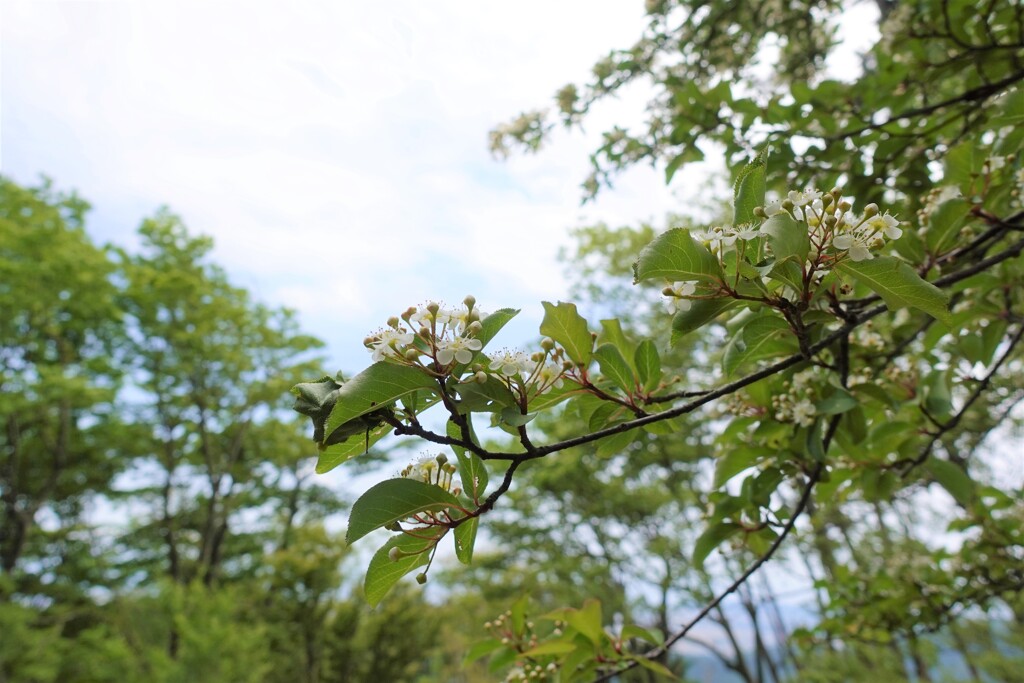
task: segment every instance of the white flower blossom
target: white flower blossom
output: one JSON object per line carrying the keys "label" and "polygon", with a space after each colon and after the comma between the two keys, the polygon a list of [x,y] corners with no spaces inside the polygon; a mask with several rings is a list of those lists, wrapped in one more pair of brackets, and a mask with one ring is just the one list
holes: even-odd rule
{"label": "white flower blossom", "polygon": [[535,364],[526,353],[520,351],[504,350],[490,356],[491,362],[488,368],[493,371],[498,372],[507,377],[512,377],[517,374],[528,375],[533,371]]}
{"label": "white flower blossom", "polygon": [[821,199],[822,194],[819,190],[809,189],[803,192],[790,191],[787,196],[788,198],[795,206],[800,207],[808,206]]}
{"label": "white flower blossom", "polygon": [[449,339],[441,339],[437,341],[437,362],[446,367],[454,360],[461,364],[469,363],[472,359],[474,352],[482,349],[482,343],[480,340],[462,336]]}
{"label": "white flower blossom", "polygon": [[411,344],[416,336],[403,328],[398,329],[388,328],[376,333],[370,346],[373,361],[377,362],[382,360],[386,357],[396,358],[400,356],[405,347]]}
{"label": "white flower blossom", "polygon": [[814,422],[814,417],[816,413],[816,409],[814,405],[810,400],[805,398],[801,400],[792,406],[792,418],[799,426],[810,427]]}
{"label": "white flower blossom", "polygon": [[832,246],[838,250],[843,251],[848,251],[850,259],[856,262],[866,260],[871,260],[873,256],[870,251],[870,247],[872,243],[871,235],[862,230],[859,230],[838,235],[833,238]]}
{"label": "white flower blossom", "polygon": [[881,231],[890,239],[894,240],[899,238],[904,233],[899,227],[899,221],[894,217],[886,213],[886,214],[877,215],[869,219],[866,223],[873,231],[877,232]]}

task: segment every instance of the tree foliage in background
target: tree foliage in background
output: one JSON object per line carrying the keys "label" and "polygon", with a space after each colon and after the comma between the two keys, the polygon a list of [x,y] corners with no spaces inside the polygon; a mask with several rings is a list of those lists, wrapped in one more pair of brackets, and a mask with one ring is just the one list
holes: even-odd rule
{"label": "tree foliage in background", "polygon": [[[674,311],[663,313],[655,295],[615,297],[623,318],[585,319],[575,304],[546,302],[541,344],[527,352],[494,351],[493,339],[515,310],[481,313],[472,296],[458,309],[434,304],[398,313],[364,340],[375,364],[351,379],[329,377],[295,386],[296,409],[312,419],[323,472],[357,456],[390,431],[437,445],[396,478],[372,486],[351,508],[349,542],[382,528],[394,532],[368,565],[366,592],[374,603],[405,573],[425,582],[439,543],[450,536],[458,559],[471,565],[480,522],[504,499],[517,506],[497,515],[492,529],[506,553],[485,557],[475,575],[498,589],[505,576],[542,601],[538,613],[522,598],[485,627],[494,635],[470,650],[512,679],[607,680],[638,668],[669,676],[671,645],[689,639],[746,681],[779,680],[822,672],[857,653],[898,675],[928,680],[940,667],[936,638],[951,638],[965,673],[977,681],[989,673],[952,622],[978,614],[1000,615],[989,636],[1005,653],[1021,618],[1015,597],[1022,586],[1021,485],[1012,460],[1020,417],[1022,190],[1024,16],[1018,3],[917,2],[878,4],[880,39],[863,57],[859,71],[828,70],[844,3],[698,3],[648,2],[649,26],[637,44],[596,63],[592,82],[558,91],[555,110],[528,113],[492,133],[493,151],[507,154],[516,143],[536,151],[558,118],[569,127],[584,125],[592,108],[640,80],[653,89],[644,126],[607,130],[584,188],[590,198],[635,162],[663,164],[668,182],[683,165],[723,151],[734,185],[731,216],[654,235],[598,228],[578,234],[613,247],[607,265],[620,265],[623,244],[634,243],[633,282],[661,289]],[[787,562],[800,567],[813,596],[805,626],[789,625],[761,570],[793,538]],[[579,596],[570,608],[554,605],[566,583],[583,584],[605,604]],[[435,431],[419,416],[438,405],[449,426]],[[719,627],[714,640],[694,629],[708,622]],[[482,435],[487,426],[506,431],[508,441]],[[580,292],[600,292],[592,279],[582,278]]]}

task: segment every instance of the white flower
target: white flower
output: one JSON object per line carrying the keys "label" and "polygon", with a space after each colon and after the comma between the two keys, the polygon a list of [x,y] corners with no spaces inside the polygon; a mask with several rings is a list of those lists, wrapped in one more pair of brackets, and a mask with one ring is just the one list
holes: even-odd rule
{"label": "white flower", "polygon": [[665,295],[669,297],[668,302],[669,311],[673,313],[689,310],[691,306],[691,301],[687,298],[695,293],[697,283],[689,281],[679,281],[666,288]]}
{"label": "white flower", "polygon": [[536,378],[539,393],[544,393],[548,391],[552,388],[561,388],[563,384],[562,376],[563,372],[562,368],[558,365],[551,363],[547,363],[538,370]]}
{"label": "white flower", "polygon": [[894,240],[899,238],[904,233],[899,227],[899,221],[894,217],[886,213],[883,215],[877,215],[869,219],[866,224],[875,232],[881,231],[890,239]]}
{"label": "white flower", "polygon": [[1006,157],[1002,156],[995,156],[987,159],[985,164],[989,173],[1000,169],[1006,166]]}
{"label": "white flower", "polygon": [[792,406],[792,417],[794,421],[801,426],[807,427],[813,425],[816,412],[814,404],[809,399],[803,399]]}
{"label": "white flower", "polygon": [[771,217],[782,213],[786,213],[785,209],[783,209],[781,200],[775,200],[765,205],[764,210],[767,216]]}
{"label": "white flower", "polygon": [[869,249],[871,242],[871,235],[859,230],[858,231],[845,233],[834,237],[831,245],[838,250],[844,251],[848,251],[850,259],[856,262],[874,258]]}
{"label": "white flower", "polygon": [[755,239],[760,235],[759,227],[755,227],[747,224],[740,229],[734,229],[736,236],[740,239],[747,241]]}
{"label": "white flower", "polygon": [[375,362],[381,361],[386,357],[399,357],[404,349],[400,348],[412,344],[415,337],[412,333],[407,331],[402,328],[398,329],[388,328],[376,333],[370,347],[372,352],[372,360]]}
{"label": "white flower", "polygon": [[490,356],[491,362],[489,366],[490,370],[499,372],[505,376],[510,377],[514,376],[518,373],[525,375],[529,375],[535,367],[534,363],[527,354],[521,351],[504,350]]}
{"label": "white flower", "polygon": [[790,201],[797,207],[801,207],[809,205],[820,199],[822,195],[820,191],[809,189],[803,192],[790,191],[787,196]]}
{"label": "white flower", "polygon": [[471,361],[473,356],[473,352],[478,351],[482,348],[482,343],[480,340],[467,337],[456,337],[450,340],[444,339],[437,340],[437,361],[443,366],[447,366],[454,360],[461,364],[465,364]]}

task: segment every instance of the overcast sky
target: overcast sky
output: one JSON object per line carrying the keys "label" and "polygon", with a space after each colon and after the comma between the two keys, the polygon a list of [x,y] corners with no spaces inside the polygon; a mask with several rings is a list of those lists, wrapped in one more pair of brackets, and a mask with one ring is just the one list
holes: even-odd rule
{"label": "overcast sky", "polygon": [[[595,204],[580,208],[580,188],[601,120],[583,134],[560,134],[542,154],[495,161],[487,150],[487,131],[525,109],[547,104],[559,86],[586,78],[592,63],[613,47],[628,46],[644,29],[643,3],[582,1],[493,3],[47,2],[5,1],[2,7],[1,172],[24,184],[46,173],[62,189],[76,189],[95,206],[89,226],[95,239],[132,246],[139,221],[164,203],[181,215],[192,231],[215,237],[214,259],[261,300],[298,309],[304,329],[329,340],[330,369],[358,370],[369,361],[360,340],[389,316],[430,298],[456,303],[472,292],[483,308],[522,307],[522,320],[501,342],[518,345],[536,334],[543,299],[565,299],[567,287],[555,256],[570,227],[598,218],[616,224],[660,218],[679,205],[657,170],[637,168]],[[642,92],[634,100],[613,104],[598,114],[605,121],[641,113]]]}

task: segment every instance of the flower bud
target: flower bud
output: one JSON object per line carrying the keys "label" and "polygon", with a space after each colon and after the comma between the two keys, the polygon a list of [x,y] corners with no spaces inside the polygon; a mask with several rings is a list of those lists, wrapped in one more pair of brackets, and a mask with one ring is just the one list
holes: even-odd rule
{"label": "flower bud", "polygon": [[428,339],[431,337],[431,332],[429,328],[423,326],[418,330],[418,334],[421,338]]}
{"label": "flower bud", "polygon": [[869,218],[874,216],[879,213],[879,208],[877,204],[871,203],[864,207],[864,214],[865,218]]}
{"label": "flower bud", "polygon": [[467,295],[462,302],[466,305],[467,309],[472,310],[476,303],[475,297],[471,295]]}
{"label": "flower bud", "polygon": [[421,585],[425,584],[427,581],[427,574],[425,572],[418,574],[416,577],[416,581]]}
{"label": "flower bud", "polygon": [[440,452],[435,458],[436,462],[440,465],[446,464],[448,460],[446,454]]}
{"label": "flower bud", "polygon": [[402,319],[408,322],[412,316],[417,313],[416,307],[410,307],[401,315]]}
{"label": "flower bud", "polygon": [[787,198],[788,199],[783,200],[781,204],[782,208],[788,212],[792,212],[795,207],[793,201]]}
{"label": "flower bud", "polygon": [[826,215],[824,219],[825,224],[830,228],[832,228],[837,224],[837,218],[833,215]]}
{"label": "flower bud", "polygon": [[396,316],[392,316],[387,319],[387,326],[397,330],[399,323],[399,318]]}
{"label": "flower bud", "polygon": [[827,210],[833,203],[835,201],[833,196],[830,194],[826,194],[822,196],[822,203],[823,207]]}
{"label": "flower bud", "polygon": [[390,561],[395,562],[399,560],[401,556],[401,552],[398,547],[392,547],[389,552],[388,555]]}
{"label": "flower bud", "polygon": [[837,201],[841,197],[843,192],[842,188],[838,187],[833,187],[830,193]]}
{"label": "flower bud", "polygon": [[488,375],[481,370],[474,373],[473,379],[476,383],[481,384],[485,384],[488,379]]}
{"label": "flower bud", "polygon": [[367,347],[371,346],[376,340],[376,337],[370,336],[366,336],[363,341],[363,345]]}
{"label": "flower bud", "polygon": [[482,325],[477,319],[468,325],[467,331],[470,335],[474,336],[478,334],[482,331]]}
{"label": "flower bud", "polygon": [[756,206],[753,211],[754,215],[760,218],[764,219],[769,218],[764,208],[760,206]]}
{"label": "flower bud", "polygon": [[848,201],[844,200],[838,203],[838,207],[840,211],[845,213],[851,210],[852,204]]}
{"label": "flower bud", "polygon": [[545,337],[541,340],[540,345],[543,350],[548,352],[552,351],[555,345],[554,340],[549,337]]}
{"label": "flower bud", "polygon": [[420,353],[417,349],[413,348],[408,348],[404,353],[404,358],[409,361],[414,361],[418,358]]}
{"label": "flower bud", "polygon": [[430,312],[432,316],[436,316],[440,308],[439,304],[435,302],[429,302],[426,306],[426,310]]}
{"label": "flower bud", "polygon": [[667,286],[662,290],[662,294],[665,296],[675,296],[675,293],[672,287],[668,286]]}

